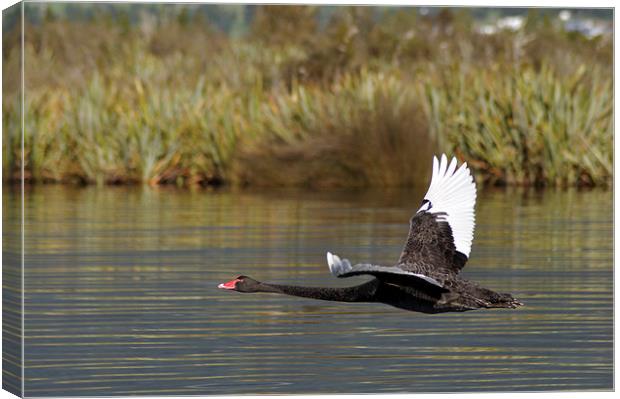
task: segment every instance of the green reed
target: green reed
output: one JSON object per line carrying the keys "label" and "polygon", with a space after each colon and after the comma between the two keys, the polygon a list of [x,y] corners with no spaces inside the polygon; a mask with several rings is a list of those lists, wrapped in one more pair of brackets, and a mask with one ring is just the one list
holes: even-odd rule
{"label": "green reed", "polygon": [[444,147],[470,161],[489,181],[513,184],[585,185],[608,184],[612,174],[613,154],[611,139],[613,135],[612,117],[613,113],[612,81],[597,69],[587,71],[585,65],[562,77],[547,64],[538,70],[528,67],[507,67],[465,71],[457,66],[445,74],[436,74],[424,84],[432,130],[443,139]]}

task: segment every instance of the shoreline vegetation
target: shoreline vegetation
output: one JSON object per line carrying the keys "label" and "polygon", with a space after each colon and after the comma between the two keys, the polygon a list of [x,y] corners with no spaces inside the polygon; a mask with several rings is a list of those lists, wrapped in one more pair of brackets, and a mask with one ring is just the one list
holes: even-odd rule
{"label": "shoreline vegetation", "polygon": [[[488,28],[463,9],[439,11],[423,16],[417,8],[400,8],[377,16],[372,7],[336,7],[325,23],[319,23],[320,6],[254,6],[253,17],[244,35],[229,35],[198,15],[178,5],[158,14],[144,14],[134,23],[106,12],[90,20],[71,20],[47,12],[41,21],[25,26],[25,178],[30,183],[119,184],[145,184],[320,187],[389,187],[412,186],[426,178],[432,153],[445,152],[469,163],[480,183],[496,185],[574,186],[611,186],[613,166],[613,137],[612,34],[592,36],[569,30],[561,19],[532,11],[515,26]],[[4,33],[3,75],[3,182],[20,179],[21,151],[19,73],[20,58],[19,35],[15,29]]]}

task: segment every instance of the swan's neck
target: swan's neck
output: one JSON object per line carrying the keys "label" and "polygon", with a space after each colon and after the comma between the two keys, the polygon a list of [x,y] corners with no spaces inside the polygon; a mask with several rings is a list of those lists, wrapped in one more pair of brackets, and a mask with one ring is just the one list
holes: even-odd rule
{"label": "swan's neck", "polygon": [[311,287],[287,285],[260,283],[258,292],[267,292],[283,294],[294,296],[310,298],[322,300],[348,302],[368,302],[373,301],[374,295],[379,284],[378,280],[374,279],[369,282],[357,286],[341,288],[315,287]]}

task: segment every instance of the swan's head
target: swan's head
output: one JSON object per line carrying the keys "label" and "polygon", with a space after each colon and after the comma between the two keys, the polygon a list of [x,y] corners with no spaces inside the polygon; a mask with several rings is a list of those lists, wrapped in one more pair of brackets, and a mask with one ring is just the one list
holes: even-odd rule
{"label": "swan's head", "polygon": [[241,292],[257,292],[259,284],[259,282],[249,277],[241,275],[232,280],[218,285],[218,288],[223,289],[236,291]]}

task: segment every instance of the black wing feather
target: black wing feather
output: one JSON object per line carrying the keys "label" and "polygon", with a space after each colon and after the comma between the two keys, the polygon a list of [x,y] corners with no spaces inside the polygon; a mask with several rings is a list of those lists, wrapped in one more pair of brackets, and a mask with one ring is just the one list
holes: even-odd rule
{"label": "black wing feather", "polygon": [[438,276],[437,274],[433,277],[423,274],[405,270],[398,266],[381,266],[369,264],[360,264],[352,265],[348,259],[342,259],[336,255],[328,252],[327,259],[330,270],[332,274],[339,278],[343,278],[361,275],[371,275],[376,277],[383,282],[404,286],[418,287],[428,292],[440,294],[449,290],[443,286],[444,282],[443,276]]}
{"label": "black wing feather", "polygon": [[399,274],[376,272],[366,272],[364,273],[353,273],[348,276],[340,276],[343,277],[348,277],[357,275],[368,274],[374,276],[383,283],[395,285],[401,287],[411,287],[430,296],[433,296],[437,298],[441,297],[441,295],[450,291],[449,289],[435,285],[424,280],[416,277]]}
{"label": "black wing feather", "polygon": [[432,213],[421,211],[413,216],[410,222],[410,229],[408,237],[398,263],[401,268],[418,273],[427,273],[431,275],[435,272],[443,272],[458,273],[464,266],[468,257],[456,250],[452,230],[448,222],[441,220],[442,213]]}

